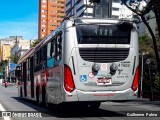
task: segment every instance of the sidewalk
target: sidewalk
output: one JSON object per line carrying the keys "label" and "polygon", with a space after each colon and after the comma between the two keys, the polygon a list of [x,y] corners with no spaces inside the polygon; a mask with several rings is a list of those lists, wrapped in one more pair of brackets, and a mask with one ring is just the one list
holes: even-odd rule
{"label": "sidewalk", "polygon": [[[16,86],[16,83],[8,83],[7,86],[8,87],[12,86]],[[1,86],[4,86],[4,83],[2,83]]]}
{"label": "sidewalk", "polygon": [[135,102],[143,104],[153,105],[158,107],[159,106],[160,108],[160,101],[150,101],[149,98],[138,98],[138,99],[131,101],[128,102],[134,102],[135,104]]}

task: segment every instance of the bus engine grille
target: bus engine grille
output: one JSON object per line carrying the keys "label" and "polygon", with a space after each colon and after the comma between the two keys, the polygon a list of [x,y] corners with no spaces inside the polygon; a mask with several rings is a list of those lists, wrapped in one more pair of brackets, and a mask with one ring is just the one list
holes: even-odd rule
{"label": "bus engine grille", "polygon": [[86,61],[101,63],[119,62],[120,61],[124,60],[128,57],[129,53],[129,48],[79,48],[79,52],[82,59]]}

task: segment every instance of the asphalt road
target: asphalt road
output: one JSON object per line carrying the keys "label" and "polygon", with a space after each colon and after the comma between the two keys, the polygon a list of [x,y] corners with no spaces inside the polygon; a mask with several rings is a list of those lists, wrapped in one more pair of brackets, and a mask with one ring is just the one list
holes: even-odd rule
{"label": "asphalt road", "polygon": [[[101,105],[99,110],[95,111],[92,111],[81,108],[69,107],[63,108],[59,109],[53,105],[50,105],[50,108],[41,107],[36,104],[35,102],[19,98],[17,93],[17,89],[16,86],[10,86],[6,88],[4,86],[0,86],[0,105],[8,112],[12,111],[12,113],[17,111],[22,115],[26,116],[24,114],[31,112],[35,112],[42,113],[43,116],[47,116],[49,117],[35,118],[31,117],[29,118],[16,117],[8,118],[2,118],[1,116],[0,120],[50,120],[77,120],[127,120],[155,120],[159,120],[160,118],[160,117],[132,117],[133,115],[135,116],[135,114],[142,115],[144,114],[146,116],[146,114],[151,115],[156,115],[156,114],[160,116],[160,102],[158,101],[154,101],[150,102],[149,100],[143,99],[139,99],[135,101],[123,102],[105,102]],[[0,106],[0,111],[4,111],[3,110]]]}

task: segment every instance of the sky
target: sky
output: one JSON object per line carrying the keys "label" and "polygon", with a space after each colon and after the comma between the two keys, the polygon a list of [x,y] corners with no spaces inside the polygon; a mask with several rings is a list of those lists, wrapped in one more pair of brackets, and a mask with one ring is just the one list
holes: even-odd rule
{"label": "sky", "polygon": [[1,0],[0,7],[0,39],[5,38],[9,38],[9,36],[23,36],[23,39],[27,40],[36,39],[38,38],[38,0]]}

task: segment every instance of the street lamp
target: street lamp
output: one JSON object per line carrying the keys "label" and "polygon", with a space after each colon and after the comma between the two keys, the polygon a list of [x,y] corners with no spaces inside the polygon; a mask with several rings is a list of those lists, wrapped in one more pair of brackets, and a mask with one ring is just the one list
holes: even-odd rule
{"label": "street lamp", "polygon": [[142,56],[142,59],[141,58],[142,62],[141,73],[141,89],[140,93],[142,93],[140,95],[142,99],[143,87],[142,89],[143,85],[143,62],[144,56],[143,58],[144,55],[148,55],[150,53],[148,52],[141,52],[143,53],[138,54]]}

